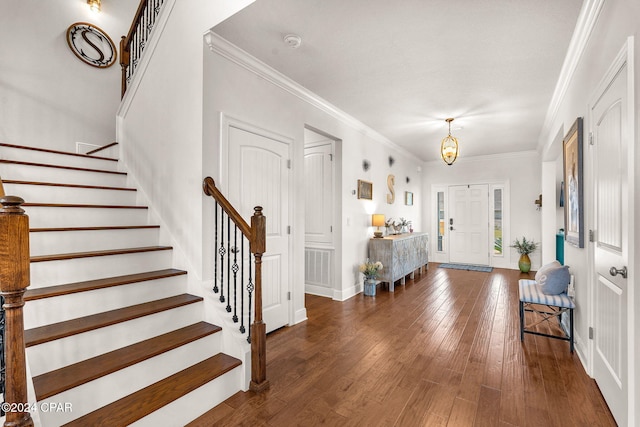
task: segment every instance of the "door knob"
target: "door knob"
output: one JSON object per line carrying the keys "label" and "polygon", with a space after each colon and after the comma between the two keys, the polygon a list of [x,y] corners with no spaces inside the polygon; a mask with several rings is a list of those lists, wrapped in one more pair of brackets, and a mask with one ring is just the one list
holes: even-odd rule
{"label": "door knob", "polygon": [[619,274],[622,275],[623,278],[627,278],[627,267],[625,266],[622,267],[622,269],[616,269],[616,268],[612,266],[609,271],[609,272],[611,276],[615,276]]}

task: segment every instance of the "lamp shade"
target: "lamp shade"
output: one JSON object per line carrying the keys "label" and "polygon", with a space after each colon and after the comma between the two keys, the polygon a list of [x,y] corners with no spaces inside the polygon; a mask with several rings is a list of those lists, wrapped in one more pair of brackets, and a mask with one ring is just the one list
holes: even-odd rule
{"label": "lamp shade", "polygon": [[385,218],[384,214],[372,214],[372,226],[380,227],[385,225]]}

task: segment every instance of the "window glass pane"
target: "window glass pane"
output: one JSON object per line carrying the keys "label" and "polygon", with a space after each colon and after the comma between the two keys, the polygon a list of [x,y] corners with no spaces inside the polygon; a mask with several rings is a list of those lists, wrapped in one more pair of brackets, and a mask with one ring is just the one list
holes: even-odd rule
{"label": "window glass pane", "polygon": [[443,251],[444,249],[443,242],[444,244],[445,223],[444,214],[445,216],[444,205],[444,192],[437,192],[437,214],[438,224],[437,247],[437,251]]}
{"label": "window glass pane", "polygon": [[502,189],[494,189],[494,213],[493,211],[494,219],[494,255],[503,255],[502,225],[502,215],[503,211],[502,206]]}

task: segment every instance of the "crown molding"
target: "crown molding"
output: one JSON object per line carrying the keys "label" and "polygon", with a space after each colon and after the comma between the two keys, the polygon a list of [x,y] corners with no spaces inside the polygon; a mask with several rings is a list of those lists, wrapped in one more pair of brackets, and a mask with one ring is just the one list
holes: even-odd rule
{"label": "crown molding", "polygon": [[585,0],[583,4],[577,20],[575,29],[571,39],[565,59],[548,109],[538,141],[538,151],[543,154],[553,142],[553,137],[556,135],[551,133],[552,127],[569,86],[592,33],[604,4],[606,0]]}
{"label": "crown molding", "polygon": [[302,86],[291,79],[210,30],[204,35],[204,39],[210,50],[264,79],[274,85],[284,90],[353,128],[366,136],[391,148],[410,158],[415,158],[416,156],[368,126]]}

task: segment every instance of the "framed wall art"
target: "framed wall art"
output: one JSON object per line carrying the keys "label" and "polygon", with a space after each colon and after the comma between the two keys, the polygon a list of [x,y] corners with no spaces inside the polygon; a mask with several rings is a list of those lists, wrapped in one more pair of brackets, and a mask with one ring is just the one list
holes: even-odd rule
{"label": "framed wall art", "polygon": [[413,193],[408,191],[405,191],[405,205],[412,206],[413,204]]}
{"label": "framed wall art", "polygon": [[584,248],[584,222],[583,167],[583,120],[580,116],[574,123],[563,140],[564,198],[565,241],[572,245],[580,248]]}
{"label": "framed wall art", "polygon": [[372,183],[367,181],[359,180],[358,181],[357,194],[357,198],[359,199],[363,199],[372,200]]}

